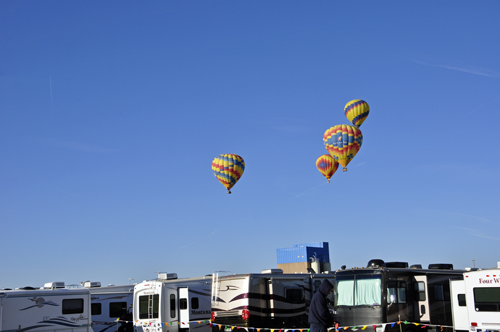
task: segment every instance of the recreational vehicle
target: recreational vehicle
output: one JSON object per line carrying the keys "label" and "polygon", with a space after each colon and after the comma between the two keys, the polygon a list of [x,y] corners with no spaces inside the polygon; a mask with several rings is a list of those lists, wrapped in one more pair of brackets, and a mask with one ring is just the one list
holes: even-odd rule
{"label": "recreational vehicle", "polygon": [[215,272],[212,287],[212,332],[218,332],[221,325],[229,329],[233,327],[278,329],[285,328],[309,328],[308,317],[309,307],[312,296],[318,289],[323,279],[328,279],[334,285],[334,274],[284,274],[281,269],[264,270],[260,273],[229,275],[223,275]]}
{"label": "recreational vehicle", "polygon": [[202,277],[178,279],[176,273],[161,273],[157,280],[147,281],[138,284],[134,287],[133,310],[134,332],[189,332],[194,331],[209,332],[210,318],[211,309],[210,302],[212,275]]}
{"label": "recreational vehicle", "polygon": [[29,287],[13,290],[0,290],[0,331],[7,332],[21,332],[25,331],[46,332],[92,332],[90,312],[90,294],[88,290],[79,288],[71,289],[64,288],[65,286],[63,282],[55,282],[53,283],[48,283],[42,288],[37,289]]}
{"label": "recreational vehicle", "polygon": [[336,271],[335,294],[335,305],[336,319],[341,327],[345,327],[376,326],[377,331],[412,332],[420,331],[422,326],[432,330],[444,331],[452,329],[452,322],[449,281],[463,279],[463,270],[453,270],[452,264],[430,264],[427,270],[418,265],[414,265],[408,268],[408,262],[386,262],[377,259],[369,262],[367,268],[355,268]]}
{"label": "recreational vehicle", "polygon": [[101,287],[101,282],[85,282],[81,284],[86,288],[88,288],[91,295],[91,315],[94,332],[115,331],[119,330],[124,332],[132,330],[132,312],[134,285],[107,286]]}
{"label": "recreational vehicle", "polygon": [[453,324],[455,331],[473,331],[477,332],[490,331],[500,331],[500,265],[499,268],[471,271],[465,272],[463,280],[450,281],[450,288],[452,300]]}

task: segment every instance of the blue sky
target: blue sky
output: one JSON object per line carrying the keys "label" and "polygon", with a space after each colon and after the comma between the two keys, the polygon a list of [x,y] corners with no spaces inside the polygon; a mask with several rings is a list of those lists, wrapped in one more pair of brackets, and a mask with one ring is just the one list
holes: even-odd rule
{"label": "blue sky", "polygon": [[[40,286],[47,281],[62,281],[73,285],[85,280],[122,284],[156,278],[156,271],[175,272],[181,277],[199,276],[222,270],[240,274],[276,267],[276,249],[311,242],[329,242],[332,267],[363,266],[373,258],[417,264],[452,263],[457,267],[494,267],[500,256],[498,119],[500,100],[500,26],[498,1],[421,1],[417,2],[323,1],[6,1],[0,1],[0,204],[1,242],[0,287]],[[329,185],[314,164],[326,151],[321,137],[327,128],[348,122],[343,113],[344,105],[353,98],[367,101],[372,111],[361,127],[364,143],[345,173],[339,169]],[[210,169],[213,158],[226,152],[243,156],[247,168],[229,196]]]}

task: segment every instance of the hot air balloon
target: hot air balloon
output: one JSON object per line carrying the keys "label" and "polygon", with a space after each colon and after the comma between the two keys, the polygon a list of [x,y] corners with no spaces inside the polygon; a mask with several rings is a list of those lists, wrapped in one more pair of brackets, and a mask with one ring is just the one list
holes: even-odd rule
{"label": "hot air balloon", "polygon": [[320,172],[325,176],[329,184],[331,176],[337,171],[339,163],[330,155],[328,154],[324,154],[317,159],[316,164],[317,167]]}
{"label": "hot air balloon", "polygon": [[229,194],[231,193],[230,189],[232,188],[241,177],[244,171],[245,163],[243,159],[239,156],[235,154],[222,154],[217,157],[215,157],[212,163],[212,169],[216,178],[227,188]]}
{"label": "hot air balloon", "polygon": [[358,127],[344,124],[340,125],[337,125],[325,131],[323,138],[326,148],[329,153],[339,164],[343,166],[343,171],[347,171],[347,164],[352,160],[359,150],[361,146],[363,138],[361,131]]}
{"label": "hot air balloon", "polygon": [[370,110],[369,105],[363,100],[356,99],[352,100],[345,105],[344,111],[346,116],[350,122],[354,125],[358,127],[364,122],[368,115]]}

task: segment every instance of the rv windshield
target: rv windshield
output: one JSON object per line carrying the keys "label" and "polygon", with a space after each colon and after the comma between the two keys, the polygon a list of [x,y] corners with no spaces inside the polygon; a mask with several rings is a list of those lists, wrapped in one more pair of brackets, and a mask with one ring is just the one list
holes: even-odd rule
{"label": "rv windshield", "polygon": [[352,306],[381,305],[382,292],[381,283],[381,275],[352,275],[350,276],[337,276],[336,280],[335,295],[335,301],[337,306]]}

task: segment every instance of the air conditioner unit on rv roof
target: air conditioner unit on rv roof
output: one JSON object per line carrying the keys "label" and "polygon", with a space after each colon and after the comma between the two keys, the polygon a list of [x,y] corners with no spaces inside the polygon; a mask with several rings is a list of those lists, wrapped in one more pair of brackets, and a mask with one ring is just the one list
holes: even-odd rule
{"label": "air conditioner unit on rv roof", "polygon": [[101,287],[101,283],[99,282],[93,282],[87,281],[84,283],[84,287],[87,288],[92,288]]}
{"label": "air conditioner unit on rv roof", "polygon": [[386,267],[399,268],[408,268],[408,263],[406,262],[387,262],[385,263]]}
{"label": "air conditioner unit on rv roof", "polygon": [[44,284],[44,288],[52,288],[50,289],[59,288],[63,288],[65,287],[65,283],[63,282],[49,282]]}
{"label": "air conditioner unit on rv roof", "polygon": [[176,273],[161,273],[159,274],[158,275],[158,279],[167,280],[177,279],[178,278]]}
{"label": "air conditioner unit on rv roof", "polygon": [[429,264],[428,269],[442,269],[453,270],[453,264]]}

